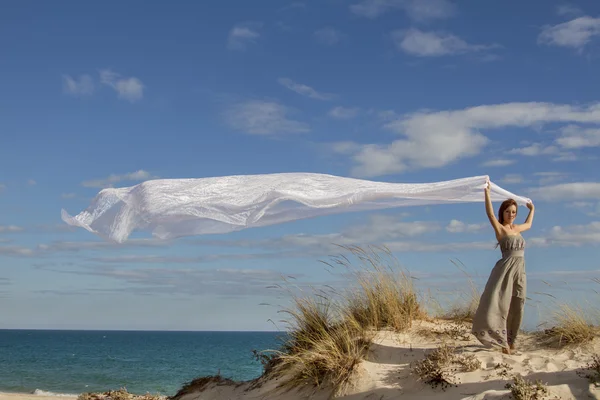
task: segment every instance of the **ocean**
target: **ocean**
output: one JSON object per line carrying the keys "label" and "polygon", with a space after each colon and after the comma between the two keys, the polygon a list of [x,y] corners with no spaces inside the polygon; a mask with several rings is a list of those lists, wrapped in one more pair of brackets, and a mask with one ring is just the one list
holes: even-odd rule
{"label": "ocean", "polygon": [[138,331],[55,331],[33,330],[0,330],[0,392],[70,394],[116,390],[124,386],[131,393],[173,395],[186,383],[199,376],[220,374],[224,377],[236,380],[251,380],[262,374],[262,366],[252,354],[252,350],[278,349],[284,334],[277,332],[160,332]]}

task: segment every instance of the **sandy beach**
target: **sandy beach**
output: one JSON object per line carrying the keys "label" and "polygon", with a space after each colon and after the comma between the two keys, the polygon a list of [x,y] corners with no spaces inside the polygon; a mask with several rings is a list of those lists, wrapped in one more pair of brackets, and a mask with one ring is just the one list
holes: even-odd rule
{"label": "sandy beach", "polygon": [[76,400],[78,396],[62,395],[59,396],[55,395],[45,395],[41,394],[39,395],[35,394],[19,393],[10,393],[0,392],[0,400],[56,400],[60,399],[69,400]]}
{"label": "sandy beach", "polygon": [[[334,397],[347,400],[396,399],[416,400],[425,398],[451,400],[510,399],[511,394],[506,385],[514,382],[514,376],[522,377],[532,382],[539,380],[546,386],[547,392],[543,399],[600,399],[600,390],[584,376],[592,372],[585,369],[594,354],[600,354],[600,341],[598,337],[585,346],[558,349],[544,348],[539,345],[533,335],[523,335],[518,352],[512,356],[483,348],[474,337],[467,335],[453,339],[442,333],[445,329],[442,324],[422,321],[405,333],[379,332],[371,346],[367,359],[360,364],[351,384],[345,392]],[[276,380],[267,380],[260,387],[252,388],[247,384],[237,385],[209,385],[202,390],[182,396],[179,400],[258,399],[282,399],[289,400],[310,399],[326,400],[331,393],[326,390],[305,389],[279,393],[271,392],[277,385]],[[445,344],[451,346],[461,356],[474,360],[474,367],[469,371],[460,371],[460,365],[452,366],[457,370],[448,375],[455,385],[446,388],[434,387],[419,379],[412,370],[414,363],[425,358],[428,353]]]}
{"label": "sandy beach", "polygon": [[[380,400],[400,398],[410,400],[426,398],[452,400],[510,399],[511,391],[506,385],[515,384],[515,379],[524,379],[530,383],[541,382],[546,391],[540,399],[600,399],[600,389],[585,375],[593,375],[596,382],[600,382],[600,365],[594,371],[587,368],[600,353],[600,338],[596,337],[591,341],[582,345],[553,348],[541,344],[536,334],[521,334],[517,351],[511,355],[503,354],[497,350],[484,348],[469,332],[470,324],[437,320],[416,321],[411,328],[401,333],[383,330],[376,333],[365,358],[357,366],[349,385],[332,398],[352,400]],[[326,388],[305,387],[281,392],[276,390],[281,380],[267,376],[262,378],[259,386],[254,382],[230,382],[212,383],[179,396],[177,400],[246,400],[273,399],[294,400],[307,399],[324,400],[330,398],[332,392]],[[443,366],[447,387],[431,385],[414,367],[434,352],[444,348],[449,349],[457,361]],[[76,400],[78,396],[56,395],[41,392],[37,394],[17,393],[0,393],[0,400]]]}

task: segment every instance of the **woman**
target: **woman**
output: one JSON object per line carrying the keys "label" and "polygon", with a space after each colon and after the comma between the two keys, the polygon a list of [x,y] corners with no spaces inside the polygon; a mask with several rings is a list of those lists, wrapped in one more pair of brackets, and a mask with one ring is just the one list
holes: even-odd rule
{"label": "woman", "polygon": [[495,265],[490,275],[473,320],[472,332],[482,344],[488,347],[499,346],[505,354],[511,354],[522,321],[526,292],[526,280],[524,255],[525,239],[519,234],[531,228],[534,212],[534,205],[530,202],[526,205],[530,211],[524,224],[514,224],[517,213],[517,202],[512,199],[505,200],[500,206],[497,219],[495,218],[490,197],[490,185],[488,180],[485,190],[485,206],[487,215],[495,232],[496,238],[502,252],[502,257]]}

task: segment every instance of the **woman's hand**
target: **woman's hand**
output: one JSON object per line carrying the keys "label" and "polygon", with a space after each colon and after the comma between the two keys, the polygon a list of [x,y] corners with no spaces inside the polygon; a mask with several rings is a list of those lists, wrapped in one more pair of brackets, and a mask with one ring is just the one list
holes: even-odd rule
{"label": "woman's hand", "polygon": [[532,201],[528,201],[526,205],[529,210],[533,210],[534,208],[533,202]]}

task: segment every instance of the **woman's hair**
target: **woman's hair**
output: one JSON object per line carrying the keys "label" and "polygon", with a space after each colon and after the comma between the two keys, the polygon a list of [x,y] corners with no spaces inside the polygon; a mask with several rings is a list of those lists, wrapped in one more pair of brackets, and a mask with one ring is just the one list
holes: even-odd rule
{"label": "woman's hair", "polygon": [[518,206],[517,202],[513,199],[508,199],[501,203],[498,213],[498,219],[501,225],[505,224],[504,223],[504,217],[503,215],[505,210],[513,204],[516,208],[518,213]]}

